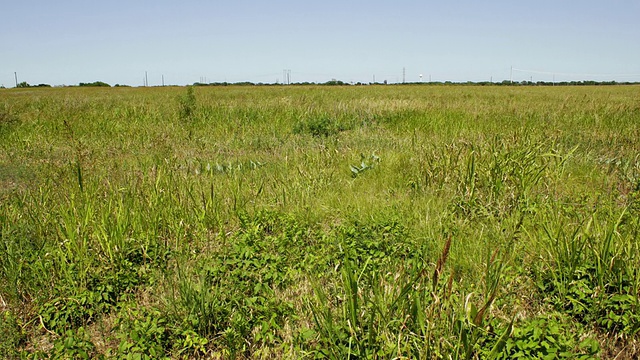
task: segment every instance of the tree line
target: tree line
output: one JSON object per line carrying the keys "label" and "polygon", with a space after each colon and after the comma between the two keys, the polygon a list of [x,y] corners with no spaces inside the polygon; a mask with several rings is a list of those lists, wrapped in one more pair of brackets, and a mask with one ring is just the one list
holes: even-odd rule
{"label": "tree line", "polygon": [[[325,86],[349,86],[354,85],[358,86],[371,85],[386,85],[390,86],[399,85],[411,85],[415,86],[426,85],[460,85],[483,86],[583,86],[606,85],[633,85],[640,84],[640,82],[592,81],[594,80],[574,81],[561,81],[557,82],[541,81],[526,81],[514,82],[507,80],[500,82],[491,82],[487,81],[481,82],[454,82],[450,81],[438,82],[412,82],[400,83],[374,82],[346,82],[334,79],[326,82],[300,82],[288,84],[285,86],[308,86],[312,85]],[[191,85],[195,86],[281,86],[286,84],[277,83],[257,83],[245,81],[243,82],[218,82],[206,83],[196,82]],[[112,87],[111,85],[101,81],[97,81],[86,83],[82,82],[77,85],[62,85],[62,87]],[[26,82],[17,83],[17,88],[51,87],[51,85],[42,83],[36,85],[32,85]],[[115,84],[113,87],[130,87],[129,85]]]}

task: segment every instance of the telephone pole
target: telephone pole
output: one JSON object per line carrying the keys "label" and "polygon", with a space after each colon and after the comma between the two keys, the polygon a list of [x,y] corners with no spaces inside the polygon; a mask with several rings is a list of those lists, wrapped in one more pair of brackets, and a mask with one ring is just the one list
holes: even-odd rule
{"label": "telephone pole", "polygon": [[15,81],[15,85],[17,89],[18,85],[17,72],[14,72]]}
{"label": "telephone pole", "polygon": [[403,84],[405,83],[406,75],[406,69],[407,68],[403,67],[403,78],[402,82]]}
{"label": "telephone pole", "polygon": [[291,80],[291,70],[289,69],[284,69],[283,72],[283,84],[288,85],[290,84]]}

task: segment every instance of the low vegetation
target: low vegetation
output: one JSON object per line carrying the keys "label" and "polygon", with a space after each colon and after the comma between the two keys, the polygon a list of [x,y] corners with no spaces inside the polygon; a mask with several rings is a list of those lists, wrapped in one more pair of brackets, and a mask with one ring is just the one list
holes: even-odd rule
{"label": "low vegetation", "polygon": [[515,358],[632,359],[639,357],[640,212],[640,109],[637,86],[550,87],[378,86],[356,87],[225,87],[11,89],[0,93],[0,358],[333,358],[511,359]]}

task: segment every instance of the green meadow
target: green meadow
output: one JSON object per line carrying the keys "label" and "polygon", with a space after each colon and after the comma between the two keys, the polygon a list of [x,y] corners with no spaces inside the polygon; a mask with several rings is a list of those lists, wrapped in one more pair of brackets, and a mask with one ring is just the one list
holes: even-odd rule
{"label": "green meadow", "polygon": [[454,86],[237,86],[217,87],[1,89],[0,98],[0,358],[235,359],[459,359],[600,358],[633,359],[640,356],[640,86]]}

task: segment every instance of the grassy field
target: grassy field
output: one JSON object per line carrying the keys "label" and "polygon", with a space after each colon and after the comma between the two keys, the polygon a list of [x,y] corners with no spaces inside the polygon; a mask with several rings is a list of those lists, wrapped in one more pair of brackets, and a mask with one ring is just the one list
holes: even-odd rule
{"label": "grassy field", "polygon": [[631,359],[640,356],[640,273],[640,86],[573,87],[376,86],[348,87],[228,87],[196,88],[72,88],[0,90],[0,357],[5,358],[422,358],[428,359],[597,358]]}

